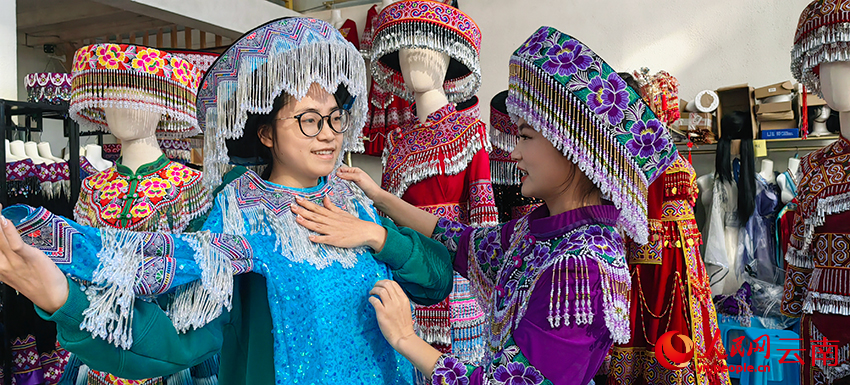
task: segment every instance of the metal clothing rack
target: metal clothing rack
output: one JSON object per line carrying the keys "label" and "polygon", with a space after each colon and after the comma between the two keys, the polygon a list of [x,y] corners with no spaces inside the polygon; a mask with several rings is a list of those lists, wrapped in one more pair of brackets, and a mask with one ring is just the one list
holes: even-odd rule
{"label": "metal clothing rack", "polygon": [[[43,132],[43,125],[44,119],[54,119],[63,121],[64,134],[69,140],[70,158],[68,162],[69,167],[71,190],[70,198],[73,205],[78,198],[81,184],[80,175],[79,139],[81,135],[78,124],[70,118],[68,104],[57,105],[5,100],[0,99],[0,133],[3,139],[10,139],[11,133],[24,131],[27,140],[31,140],[32,132]],[[4,377],[4,385],[11,385],[12,377],[12,354],[5,326],[9,324],[9,312],[3,312],[2,355],[2,362]],[[0,139],[0,168],[4,171],[0,177],[0,204],[6,205],[8,201],[8,189],[6,176],[5,141]],[[6,285],[0,285],[3,303],[8,303],[11,296],[15,295],[14,290]],[[16,126],[12,120],[12,116],[24,116],[25,126]],[[102,141],[102,133],[85,133],[84,135],[100,135],[98,142]],[[36,127],[31,127],[34,122]]]}
{"label": "metal clothing rack", "polygon": [[[771,139],[765,140],[767,153],[774,152],[798,152],[805,153],[821,149],[823,147],[830,144],[839,138],[838,134],[829,136],[817,137],[811,137],[807,139],[794,138],[788,139]],[[716,154],[716,144],[704,144],[702,145],[694,145],[689,154],[697,155]],[[685,143],[677,143],[677,149],[682,153],[687,154],[689,151]]]}

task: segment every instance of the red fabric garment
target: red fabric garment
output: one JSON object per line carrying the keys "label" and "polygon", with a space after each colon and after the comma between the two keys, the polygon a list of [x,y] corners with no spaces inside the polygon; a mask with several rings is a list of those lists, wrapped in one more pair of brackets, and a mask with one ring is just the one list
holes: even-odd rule
{"label": "red fabric garment", "polygon": [[390,92],[383,89],[373,80],[370,91],[369,117],[363,130],[365,154],[373,156],[382,156],[386,145],[386,136],[392,132],[400,132],[401,128],[415,124],[416,118],[410,105],[406,100],[393,96]]}
{"label": "red fabric garment", "polygon": [[350,42],[359,50],[360,48],[359,36],[358,35],[356,23],[352,19],[347,19],[339,30],[343,37]]}
{"label": "red fabric garment", "polygon": [[[728,371],[716,372],[714,365],[720,363],[716,357],[706,357],[709,345],[719,330],[708,278],[699,250],[701,237],[696,225],[693,209],[698,193],[693,168],[680,156],[648,190],[648,215],[650,223],[649,244],[641,246],[629,241],[628,255],[632,279],[630,319],[632,336],[629,343],[612,347],[608,380],[610,385],[655,384],[729,384]],[[689,366],[681,370],[671,371],[661,366],[656,358],[654,350],[659,337],[670,331],[676,331],[690,338],[697,353]],[[714,347],[722,352],[724,347],[719,343]],[[681,343],[674,338],[674,345]],[[684,346],[677,346],[683,352]]]}
{"label": "red fabric garment", "polygon": [[[443,218],[477,226],[496,224],[498,220],[490,174],[486,127],[480,120],[477,100],[459,111],[450,103],[429,115],[424,124],[416,120],[396,130],[389,136],[383,158],[384,164],[382,187],[414,205]],[[441,352],[454,354],[466,360],[478,361],[483,355],[484,343],[483,339],[484,323],[483,313],[469,289],[469,282],[456,274],[454,287],[449,299],[432,306],[417,306],[414,314],[423,338]]]}
{"label": "red fabric garment", "polygon": [[364,31],[360,40],[361,44],[360,49],[367,51],[371,51],[374,37],[375,30],[378,24],[378,6],[379,5],[375,4],[368,10],[366,18],[366,22],[365,26]]}
{"label": "red fabric garment", "polygon": [[[850,377],[829,380],[828,372],[848,363],[846,353],[841,355],[840,350],[845,349],[850,345],[850,331],[847,327],[847,316],[841,315],[831,315],[816,313],[811,315],[803,314],[801,321],[801,335],[803,352],[797,352],[803,359],[801,374],[801,385],[845,385],[850,384]],[[834,362],[838,365],[833,365],[832,358],[839,358]],[[794,351],[788,356],[793,357]],[[794,361],[795,357],[788,360]],[[811,349],[816,349],[814,353]]]}

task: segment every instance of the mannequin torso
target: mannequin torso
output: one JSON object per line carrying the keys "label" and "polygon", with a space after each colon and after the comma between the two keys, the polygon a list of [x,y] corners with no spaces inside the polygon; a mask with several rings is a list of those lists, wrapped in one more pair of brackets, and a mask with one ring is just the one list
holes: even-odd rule
{"label": "mannequin torso", "polygon": [[27,156],[36,164],[53,164],[54,162],[53,160],[47,159],[41,157],[38,152],[37,143],[33,142],[25,142],[24,145],[24,150]]}
{"label": "mannequin torso", "polygon": [[26,154],[25,149],[24,142],[19,140],[10,142],[9,147],[8,147],[12,155],[21,159],[29,159],[29,156]]}
{"label": "mannequin torso", "polygon": [[23,158],[12,154],[10,141],[7,139],[5,139],[5,154],[6,162],[9,163],[19,161],[25,159]]}
{"label": "mannequin torso", "polygon": [[763,159],[761,164],[761,168],[759,174],[761,176],[769,183],[772,184],[776,183],[776,180],[774,172],[774,164],[772,160],[767,159]]}
{"label": "mannequin torso", "polygon": [[54,162],[64,162],[64,160],[53,156],[50,146],[49,142],[42,142],[37,144],[38,153],[42,158],[51,160]]}
{"label": "mannequin torso", "polygon": [[102,158],[102,149],[99,145],[89,144],[83,149],[86,151],[81,151],[81,153],[85,154],[85,158],[91,163],[93,167],[99,171],[103,171],[109,169],[114,164],[110,161],[106,160]]}
{"label": "mannequin torso", "polygon": [[785,204],[789,203],[796,195],[796,188],[797,172],[800,164],[800,160],[796,158],[789,158],[788,163],[788,170],[777,176],[777,183],[781,190],[781,201]]}

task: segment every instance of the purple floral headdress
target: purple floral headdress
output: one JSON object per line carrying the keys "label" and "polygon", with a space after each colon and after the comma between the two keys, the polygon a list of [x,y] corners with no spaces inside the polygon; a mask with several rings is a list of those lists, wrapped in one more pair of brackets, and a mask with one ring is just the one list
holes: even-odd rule
{"label": "purple floral headdress", "polygon": [[580,41],[551,27],[541,27],[522,45],[515,51],[510,60],[509,94],[507,101],[508,111],[513,119],[522,118],[547,138],[559,150],[581,169],[601,190],[605,198],[611,200],[621,211],[618,223],[637,243],[646,244],[648,236],[648,225],[646,204],[647,188],[677,158],[677,151],[668,131],[641,99],[611,67]]}

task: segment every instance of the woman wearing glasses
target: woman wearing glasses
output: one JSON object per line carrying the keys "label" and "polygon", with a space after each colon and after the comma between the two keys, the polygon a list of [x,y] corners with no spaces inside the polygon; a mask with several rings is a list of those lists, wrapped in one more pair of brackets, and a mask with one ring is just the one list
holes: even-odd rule
{"label": "woman wearing glasses", "polygon": [[[408,229],[399,229],[386,219],[379,219],[371,203],[357,187],[335,176],[343,151],[357,150],[366,110],[365,65],[358,51],[327,23],[315,19],[287,18],[262,25],[239,40],[210,68],[198,93],[199,122],[205,130],[205,179],[214,190],[215,205],[197,232],[178,235],[102,231],[86,228],[38,209],[15,206],[5,209],[0,238],[0,279],[34,301],[42,317],[56,322],[60,343],[92,368],[130,379],[171,374],[194,365],[221,351],[220,384],[304,383],[309,384],[412,384],[412,364],[393,351],[382,335],[366,294],[378,280],[393,278],[415,302],[434,304],[447,296],[452,286],[451,262],[445,247]],[[358,228],[358,234],[330,239],[299,226],[301,209],[297,202],[314,202],[339,215],[319,225],[324,229]],[[245,167],[230,169],[232,165],[265,166],[261,176]],[[156,297],[155,301],[132,300],[133,296]],[[329,241],[334,247],[311,241]]]}

